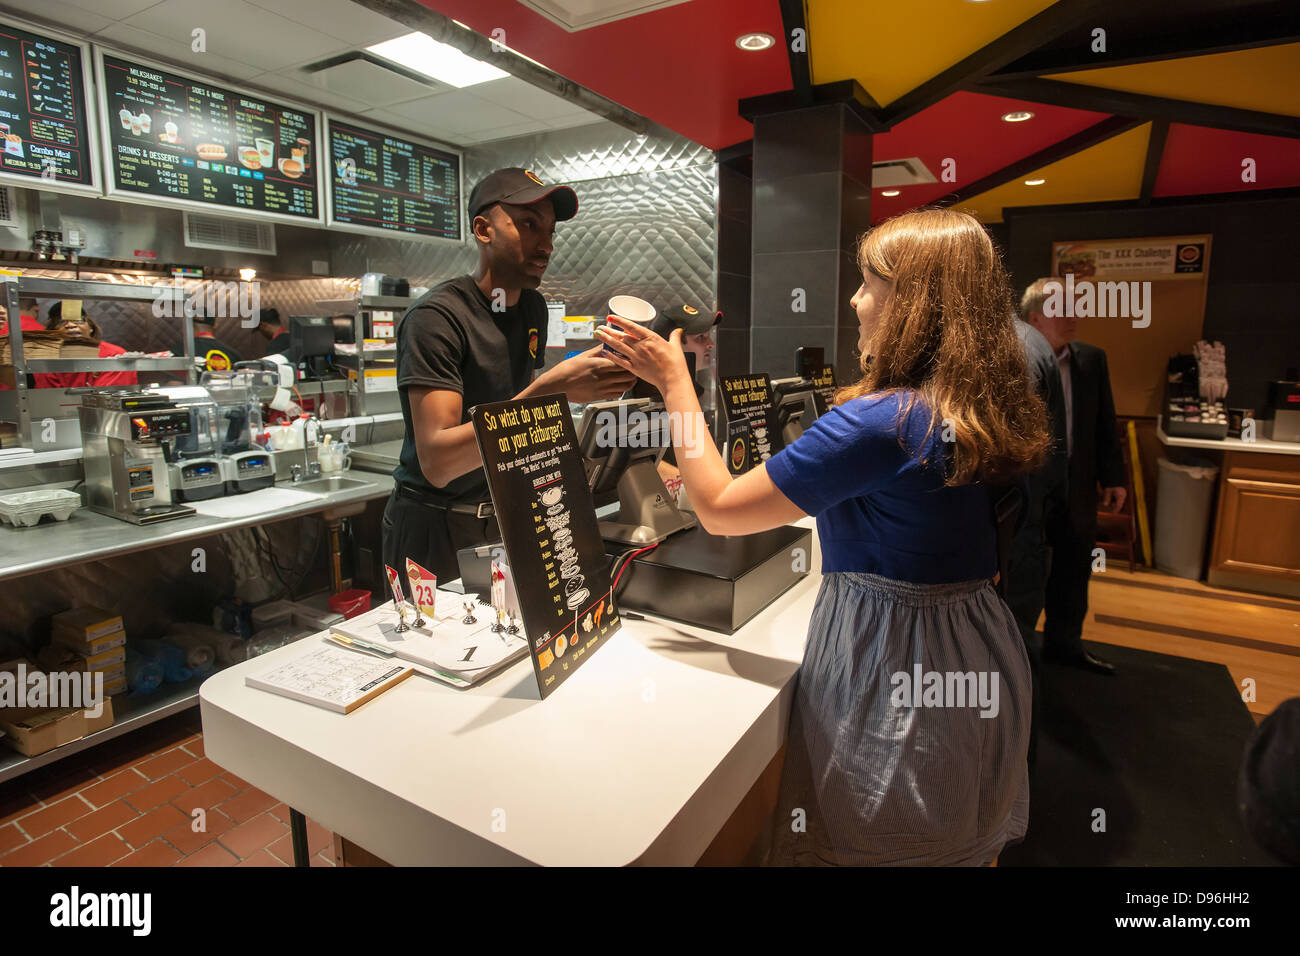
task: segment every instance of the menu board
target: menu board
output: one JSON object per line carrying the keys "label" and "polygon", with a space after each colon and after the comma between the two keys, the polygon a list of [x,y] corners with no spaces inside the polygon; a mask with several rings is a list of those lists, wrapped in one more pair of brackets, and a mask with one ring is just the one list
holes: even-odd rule
{"label": "menu board", "polygon": [[[719,379],[725,413],[729,424],[727,459],[733,473],[739,473],[770,458],[774,450],[779,451],[783,447],[774,412],[770,379],[766,373],[751,373],[746,375],[724,376]],[[747,446],[742,457],[737,446],[742,434],[747,436]]]}
{"label": "menu board", "polygon": [[94,157],[87,108],[83,47],[0,23],[0,160],[0,175],[19,178],[23,185],[37,186],[29,180],[44,180],[47,188],[95,189]]}
{"label": "menu board", "polygon": [[329,159],[329,222],[361,230],[444,238],[457,241],[461,240],[461,163],[459,155],[331,118],[326,122]]}
{"label": "menu board", "polygon": [[622,626],[610,585],[608,565],[567,399],[562,393],[477,406],[470,412],[530,648],[535,674],[543,700],[570,676]]}
{"label": "menu board", "polygon": [[284,106],[259,95],[248,94],[104,53],[99,72],[109,194],[132,194],[170,203],[216,207],[257,215],[295,220],[322,220],[316,173],[317,145],[317,117],[312,111]]}

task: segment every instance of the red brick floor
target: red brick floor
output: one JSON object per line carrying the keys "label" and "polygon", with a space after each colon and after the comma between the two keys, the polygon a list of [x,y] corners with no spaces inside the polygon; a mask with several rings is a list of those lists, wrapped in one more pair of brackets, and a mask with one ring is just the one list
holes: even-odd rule
{"label": "red brick floor", "polygon": [[[0,785],[0,866],[290,866],[292,858],[288,807],[205,758],[197,708],[127,734]],[[331,833],[308,820],[308,839],[312,866],[333,866]]]}

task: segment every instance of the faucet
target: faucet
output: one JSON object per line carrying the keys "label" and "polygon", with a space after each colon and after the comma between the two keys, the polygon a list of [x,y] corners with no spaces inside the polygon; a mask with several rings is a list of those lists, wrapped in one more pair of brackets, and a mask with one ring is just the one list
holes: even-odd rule
{"label": "faucet", "polygon": [[[321,476],[321,470],[319,462],[310,462],[308,451],[309,443],[309,431],[308,424],[312,419],[307,417],[304,421],[303,434],[303,462],[301,466],[295,463],[291,468],[292,482],[297,483],[304,480],[304,476],[309,480]],[[317,414],[314,418],[319,426],[320,420]],[[324,430],[318,427],[317,432]]]}

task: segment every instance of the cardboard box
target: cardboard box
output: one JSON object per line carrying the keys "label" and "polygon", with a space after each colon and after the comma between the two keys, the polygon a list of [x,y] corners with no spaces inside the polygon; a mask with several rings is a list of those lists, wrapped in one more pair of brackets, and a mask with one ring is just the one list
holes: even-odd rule
{"label": "cardboard box", "polygon": [[56,628],[52,636],[52,643],[69,649],[83,657],[90,657],[97,656],[117,648],[124,648],[126,637],[125,630],[120,630],[104,635],[90,641],[83,640],[70,634],[67,630]]}
{"label": "cardboard box", "polygon": [[123,670],[126,650],[124,644],[112,647],[100,653],[89,655],[84,654],[81,650],[73,646],[55,642],[43,649],[38,656],[38,662],[47,672],[60,671],[96,671]]}
{"label": "cardboard box", "polygon": [[[20,707],[16,706],[0,707],[0,727],[5,733],[1,741],[26,756],[35,756],[112,726],[114,719],[111,697],[106,686],[102,712],[95,718],[81,708]],[[28,678],[33,674],[45,675],[39,668],[25,661],[0,662],[0,672],[9,672],[11,685],[21,673]],[[19,671],[18,664],[24,665],[25,673]]]}
{"label": "cardboard box", "polygon": [[95,607],[72,608],[53,616],[52,621],[55,634],[64,633],[75,642],[90,643],[124,629],[123,621],[120,615],[116,615]]}

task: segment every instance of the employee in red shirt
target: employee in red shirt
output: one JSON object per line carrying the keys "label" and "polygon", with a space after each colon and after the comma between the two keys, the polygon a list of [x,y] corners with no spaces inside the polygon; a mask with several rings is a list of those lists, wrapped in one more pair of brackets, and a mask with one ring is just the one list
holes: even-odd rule
{"label": "employee in red shirt", "polygon": [[[130,371],[113,371],[89,372],[43,373],[34,375],[37,388],[105,387],[135,385],[139,383],[137,373]],[[62,315],[62,302],[56,302],[49,311],[46,329],[62,331],[67,334],[96,339],[99,343],[99,357],[108,358],[123,354],[126,350],[104,340],[101,329],[96,321],[83,313],[76,318],[64,319]]]}
{"label": "employee in red shirt", "polygon": [[[45,327],[34,317],[38,310],[37,302],[33,299],[23,299],[19,301],[20,311],[20,328],[23,332],[38,331],[44,331]],[[4,308],[0,307],[0,336],[7,338],[9,332],[7,318],[4,314]],[[0,380],[0,390],[9,390],[11,386]]]}

